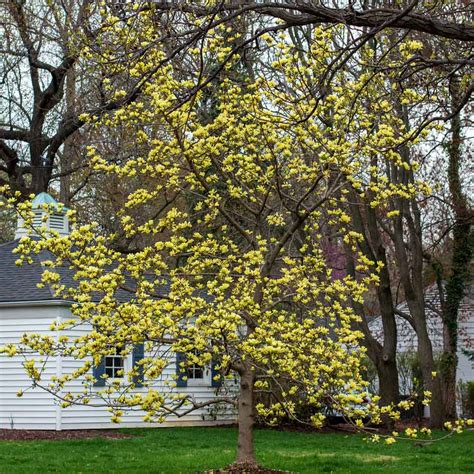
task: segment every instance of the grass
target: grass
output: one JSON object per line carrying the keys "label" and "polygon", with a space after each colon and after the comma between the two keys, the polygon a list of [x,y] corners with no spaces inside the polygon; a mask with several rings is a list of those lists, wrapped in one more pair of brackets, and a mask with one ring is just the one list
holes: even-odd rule
{"label": "grass", "polygon": [[[56,441],[0,441],[0,473],[75,473],[191,473],[201,470],[222,467],[231,463],[235,457],[236,430],[232,428],[157,428],[147,429],[121,430],[133,436],[128,439],[100,439]],[[302,473],[416,473],[451,473],[474,472],[474,431],[467,432],[427,446],[417,447],[407,442],[400,442],[390,446],[367,444],[359,435],[303,433],[257,430],[255,434],[256,451],[259,460],[264,466]]]}

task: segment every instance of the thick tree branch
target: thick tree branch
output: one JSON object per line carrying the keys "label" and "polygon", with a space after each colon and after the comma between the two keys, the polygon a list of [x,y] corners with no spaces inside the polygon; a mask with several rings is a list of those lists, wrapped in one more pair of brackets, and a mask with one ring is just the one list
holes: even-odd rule
{"label": "thick tree branch", "polygon": [[[467,22],[465,23],[442,21],[427,13],[414,11],[409,11],[402,15],[404,8],[362,8],[357,10],[351,7],[326,7],[323,2],[282,1],[279,2],[263,1],[231,0],[223,3],[219,7],[222,12],[238,12],[242,14],[252,11],[267,16],[282,20],[288,27],[309,25],[328,24],[341,24],[351,26],[377,28],[389,22],[391,28],[404,29],[426,33],[440,37],[458,40],[464,42],[474,42],[474,27]],[[156,9],[167,11],[177,10],[203,16],[211,15],[216,9],[196,6],[189,2],[155,0]],[[338,2],[342,5],[347,2]]]}

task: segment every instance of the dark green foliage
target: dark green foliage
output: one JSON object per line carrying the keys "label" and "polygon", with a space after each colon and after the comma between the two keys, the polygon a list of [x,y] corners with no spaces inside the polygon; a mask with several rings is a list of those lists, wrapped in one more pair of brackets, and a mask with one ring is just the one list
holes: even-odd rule
{"label": "dark green foliage", "polygon": [[462,411],[461,416],[467,418],[474,418],[474,381],[470,381],[466,382],[459,380],[457,388],[457,394],[459,402],[461,406]]}
{"label": "dark green foliage", "polygon": [[470,361],[474,361],[474,351],[471,351],[463,349],[463,351],[462,352],[467,356]]}

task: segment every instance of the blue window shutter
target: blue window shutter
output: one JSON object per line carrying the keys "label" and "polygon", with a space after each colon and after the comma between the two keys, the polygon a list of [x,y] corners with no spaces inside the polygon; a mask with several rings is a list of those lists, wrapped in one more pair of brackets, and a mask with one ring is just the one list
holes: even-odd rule
{"label": "blue window shutter", "polygon": [[105,386],[105,379],[101,377],[103,376],[101,375],[105,374],[105,358],[104,356],[98,366],[93,366],[93,375],[95,379],[94,386],[98,387],[103,386]]}
{"label": "blue window shutter", "polygon": [[141,361],[144,357],[144,344],[142,343],[134,346],[132,354],[132,361],[133,369],[139,374],[133,377],[133,381],[136,387],[142,387],[144,379],[143,369],[143,365],[137,365],[139,361]]}
{"label": "blue window shutter", "polygon": [[186,369],[181,367],[181,363],[185,362],[186,357],[185,353],[181,352],[177,352],[176,355],[176,371],[177,379],[176,381],[177,387],[186,387],[187,385],[187,379],[183,379],[187,376],[187,372]]}
{"label": "blue window shutter", "polygon": [[[222,382],[222,377],[219,372],[220,371],[216,370],[217,363],[213,360],[211,363],[211,386],[217,388],[221,386]],[[216,377],[219,376],[218,378]]]}

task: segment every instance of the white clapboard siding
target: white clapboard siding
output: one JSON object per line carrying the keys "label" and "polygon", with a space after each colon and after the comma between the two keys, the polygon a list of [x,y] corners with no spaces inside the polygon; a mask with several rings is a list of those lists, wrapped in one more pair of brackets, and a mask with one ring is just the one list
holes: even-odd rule
{"label": "white clapboard siding", "polygon": [[[205,425],[234,422],[236,417],[233,411],[220,409],[218,416],[210,416],[207,409],[197,410],[183,417],[171,417],[163,424],[152,424],[143,422],[144,413],[138,410],[131,410],[125,413],[120,424],[115,424],[110,421],[110,413],[106,407],[93,407],[86,405],[75,405],[65,408],[50,394],[42,389],[26,390],[31,384],[22,367],[22,358],[18,357],[9,358],[3,354],[0,358],[0,428],[29,429],[50,429],[54,430],[135,427]],[[49,329],[52,322],[72,318],[67,306],[49,306],[33,307],[0,308],[0,346],[11,343],[18,343],[24,333],[35,333],[59,336],[58,332],[53,334]],[[44,381],[46,385],[51,376],[70,373],[82,366],[81,361],[70,358],[58,358],[47,362],[44,374]],[[215,396],[215,388],[208,386],[191,386],[173,389],[185,393],[192,394],[197,403],[204,402]],[[155,382],[154,387],[161,391],[169,392],[170,388],[165,384],[165,380],[172,380],[176,372],[175,355],[169,353],[170,363],[164,372],[162,380]],[[60,333],[76,338],[91,329],[85,325]],[[65,390],[76,393],[82,392],[81,379],[70,382]],[[136,388],[136,392],[145,392],[147,388]],[[16,396],[19,390],[25,391],[22,397]]]}
{"label": "white clapboard siding", "polygon": [[[0,355],[0,428],[29,429],[57,429],[59,407],[51,395],[39,388],[32,389],[30,380],[25,373],[22,364],[24,358],[16,356],[11,359],[5,355]],[[44,334],[49,333],[49,327],[52,321],[60,315],[60,309],[56,306],[31,308],[24,307],[6,308],[0,308],[0,346],[11,343],[17,343],[25,332]],[[51,377],[57,374],[56,359],[46,361],[43,373],[43,381],[46,385]],[[23,396],[17,397],[18,391],[23,391]]]}
{"label": "white clapboard siding", "polygon": [[[144,412],[136,409],[125,412],[120,425],[110,423],[110,414],[105,407],[93,407],[85,405],[73,405],[62,410],[61,423],[63,429],[82,429],[87,428],[156,426],[156,423],[143,422]],[[235,415],[231,412],[221,415],[218,420],[212,420],[207,409],[200,409],[181,417],[169,416],[164,426],[171,425],[176,426],[183,425],[210,424],[230,422],[235,421]],[[208,386],[191,386],[173,389],[175,394],[176,392],[192,394],[197,403],[204,402],[215,396],[215,388]],[[171,381],[176,372],[175,355],[169,352],[170,364],[165,368],[161,380],[154,381],[153,388],[163,393],[170,393],[170,388],[165,381]],[[62,363],[63,373],[69,373],[81,367],[81,361],[70,358],[63,358]],[[67,335],[71,337],[77,337],[89,331],[87,325],[68,330]],[[73,393],[81,392],[82,387],[80,379],[67,384],[67,390]],[[148,388],[142,387],[134,390],[143,394]],[[152,354],[144,354],[149,357]],[[97,391],[102,390],[98,386]]]}

